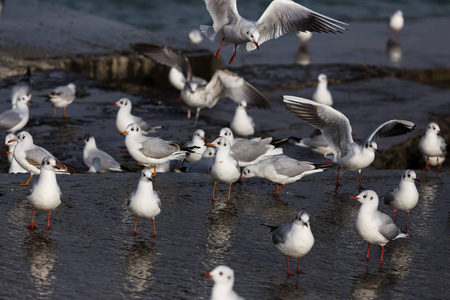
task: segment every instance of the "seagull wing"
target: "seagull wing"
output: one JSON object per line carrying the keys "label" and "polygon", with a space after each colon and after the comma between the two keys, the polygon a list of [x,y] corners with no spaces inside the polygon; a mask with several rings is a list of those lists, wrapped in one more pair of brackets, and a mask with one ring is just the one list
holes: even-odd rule
{"label": "seagull wing", "polygon": [[236,0],[205,0],[206,7],[211,16],[213,20],[213,27],[215,32],[221,31],[222,27],[232,21],[236,20],[240,17],[237,8]]}
{"label": "seagull wing", "polygon": [[290,224],[284,224],[279,226],[274,229],[272,229],[270,234],[272,239],[272,241],[274,244],[275,245],[284,243],[286,240],[287,235],[290,231],[292,228],[292,223]]}
{"label": "seagull wing", "polygon": [[142,142],[142,149],[138,149],[145,155],[149,157],[159,159],[159,158],[163,158],[169,156],[175,152],[180,150],[178,145],[177,145],[173,143],[169,143],[159,138],[149,138]]}
{"label": "seagull wing", "polygon": [[6,131],[10,129],[22,121],[22,119],[18,111],[17,111],[13,109],[11,110],[6,111],[0,115],[0,131]]}
{"label": "seagull wing", "polygon": [[390,120],[380,125],[374,130],[363,138],[360,145],[365,145],[367,142],[377,138],[391,137],[394,136],[405,134],[413,130],[415,126],[415,124],[409,121],[403,120]]}
{"label": "seagull wing", "polygon": [[187,81],[191,81],[192,76],[192,72],[189,60],[181,51],[165,46],[155,44],[147,43],[134,43],[129,45],[133,50],[151,59],[156,62],[175,68],[183,74]]}
{"label": "seagull wing", "polygon": [[387,215],[378,211],[377,210],[377,214],[379,226],[378,229],[381,235],[383,235],[386,239],[391,240],[395,239],[401,232],[390,217]]}
{"label": "seagull wing", "polygon": [[[300,31],[322,32],[329,33],[341,33],[346,29],[337,24],[346,25],[347,24],[317,13],[301,5],[290,0],[273,0],[257,22],[256,26],[260,34],[259,40],[258,41],[259,45],[269,40],[277,38],[289,32],[296,33]],[[257,46],[253,43],[247,43],[247,51],[254,50]]]}
{"label": "seagull wing", "polygon": [[293,96],[283,96],[285,105],[290,111],[303,120],[321,131],[332,149],[336,160],[353,150],[352,148],[353,139],[351,135],[351,128],[350,123],[346,116],[340,112],[329,106],[317,103],[317,102]]}

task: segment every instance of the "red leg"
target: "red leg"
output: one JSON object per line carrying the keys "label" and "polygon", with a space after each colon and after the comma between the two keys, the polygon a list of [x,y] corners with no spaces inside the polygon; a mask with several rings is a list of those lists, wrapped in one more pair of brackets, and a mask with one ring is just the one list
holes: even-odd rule
{"label": "red leg", "polygon": [[56,115],[56,111],[57,112],[55,107],[53,107],[53,117],[57,116]]}
{"label": "red leg", "polygon": [[278,196],[283,189],[285,188],[285,184],[283,184],[281,188],[275,193],[270,193],[270,195],[274,196]]}
{"label": "red leg", "polygon": [[51,215],[51,210],[49,210],[48,215],[48,221],[47,226],[44,227],[45,229],[50,230],[51,228],[49,224]]}
{"label": "red leg", "polygon": [[134,230],[132,234],[133,234],[133,236],[137,235],[137,229],[136,231],[137,226],[138,218],[137,216],[135,219],[135,225]]}
{"label": "red leg", "polygon": [[289,257],[286,257],[287,269],[287,276],[292,276],[295,275],[291,273],[289,269]]}
{"label": "red leg", "polygon": [[407,219],[406,230],[410,229],[409,228],[409,211],[407,211]]}
{"label": "red leg", "polygon": [[393,215],[393,221],[395,221],[396,215],[396,210],[394,210]]}
{"label": "red leg", "polygon": [[217,51],[215,57],[215,59],[218,59],[219,54],[225,38],[224,36],[221,41],[221,43],[218,50]]}
{"label": "red leg", "polygon": [[154,237],[156,237],[157,236],[156,231],[156,229],[155,218],[153,218],[154,233]]}
{"label": "red leg", "polygon": [[359,183],[359,188],[360,190],[364,189],[362,185],[361,174],[361,170],[358,171]]}
{"label": "red leg", "polygon": [[216,181],[214,184],[213,190],[212,201],[216,201],[215,197],[214,197],[216,186]]}
{"label": "red leg", "polygon": [[332,165],[336,164],[331,160],[324,156],[325,164],[329,164],[328,163]]}
{"label": "red leg", "polygon": [[296,273],[299,274],[301,273],[300,268],[300,258],[297,259],[298,261]]}
{"label": "red leg", "polygon": [[64,107],[63,109],[64,113],[63,116],[64,118],[68,118],[71,117],[66,114],[66,107]]}
{"label": "red leg", "polygon": [[382,247],[381,260],[377,263],[382,264],[383,264],[384,249],[384,244]]}
{"label": "red leg", "polygon": [[439,156],[437,158],[437,167],[436,172],[439,172],[440,171]]}
{"label": "red leg", "polygon": [[272,190],[272,192],[276,191],[279,187],[280,185],[281,184],[277,184]]}
{"label": "red leg", "polygon": [[229,64],[231,64],[235,58],[236,57],[237,45],[238,44],[235,44],[235,48],[233,56],[230,58]]}
{"label": "red leg", "polygon": [[230,203],[230,196],[231,188],[231,184],[230,182],[228,192],[228,196],[227,203]]}
{"label": "red leg", "polygon": [[367,256],[365,260],[368,261],[369,261],[370,245],[371,247],[370,243],[368,243],[368,247]]}
{"label": "red leg", "polygon": [[32,221],[30,225],[27,226],[28,229],[33,230],[38,228],[34,225],[34,219],[36,210],[34,210],[33,213]]}
{"label": "red leg", "polygon": [[427,157],[427,160],[426,165],[424,169],[426,171],[428,171],[429,159],[428,155]]}
{"label": "red leg", "polygon": [[339,164],[338,169],[338,170],[336,182],[336,186],[340,186],[342,185],[339,179],[340,171],[341,167]]}
{"label": "red leg", "polygon": [[18,185],[23,186],[28,186],[29,184],[29,183],[33,177],[33,174],[30,174],[30,177],[26,183],[21,183]]}

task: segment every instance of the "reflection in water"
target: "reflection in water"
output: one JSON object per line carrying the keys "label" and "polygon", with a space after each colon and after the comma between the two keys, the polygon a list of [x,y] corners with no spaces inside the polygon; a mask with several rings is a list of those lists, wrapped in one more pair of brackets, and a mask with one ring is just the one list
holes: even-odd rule
{"label": "reflection in water", "polygon": [[230,237],[232,232],[235,228],[234,219],[232,215],[229,211],[216,211],[212,212],[210,218],[206,222],[206,228],[208,232],[206,249],[207,253],[207,266],[215,266],[224,263],[226,254],[230,251],[231,245]]}
{"label": "reflection in water", "polygon": [[40,297],[48,297],[52,295],[54,288],[53,286],[57,278],[53,271],[55,264],[58,263],[58,254],[59,249],[55,246],[53,240],[49,237],[47,233],[42,231],[43,232],[33,232],[29,237],[25,238],[24,246],[25,250],[25,256],[30,266],[30,279],[34,286],[37,293]]}
{"label": "reflection in water", "polygon": [[386,50],[388,55],[391,62],[396,63],[400,63],[402,58],[402,49],[400,43],[392,39],[389,39],[386,46]]}
{"label": "reflection in water", "polygon": [[287,278],[285,282],[275,285],[276,284],[271,284],[265,288],[272,297],[272,299],[286,300],[291,299],[302,299],[307,297],[308,293],[306,289],[302,288],[299,282],[299,276],[297,276],[294,284]]}
{"label": "reflection in water", "polygon": [[308,48],[304,47],[299,47],[299,49],[296,56],[296,64],[304,66],[308,66],[311,62],[310,60],[310,56]]}
{"label": "reflection in water", "polygon": [[157,259],[157,253],[153,251],[153,249],[149,247],[147,242],[142,241],[134,242],[132,246],[128,252],[125,259],[126,283],[126,289],[132,292],[141,292],[147,290],[153,281],[153,272],[154,264]]}

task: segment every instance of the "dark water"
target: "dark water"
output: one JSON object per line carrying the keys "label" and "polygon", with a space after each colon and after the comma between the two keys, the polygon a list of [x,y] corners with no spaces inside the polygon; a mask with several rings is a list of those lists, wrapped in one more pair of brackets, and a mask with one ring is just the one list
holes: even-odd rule
{"label": "dark water", "polygon": [[[199,24],[209,24],[212,22],[203,0],[175,0],[161,1],[153,0],[149,1],[141,0],[122,1],[118,0],[79,0],[75,1],[67,0],[40,0],[44,2],[63,4],[73,9],[130,24],[140,28],[162,31],[183,27],[198,28]],[[368,1],[346,0],[341,1],[321,0],[306,0],[304,1],[295,1],[302,5],[321,13],[345,21],[387,19],[392,13],[398,9],[402,10],[407,18],[419,19],[424,18],[450,16],[450,2],[437,0],[392,1],[386,0],[372,0]],[[251,1],[237,0],[238,9],[241,15],[252,20],[257,20],[269,4],[271,0],[255,0]]]}

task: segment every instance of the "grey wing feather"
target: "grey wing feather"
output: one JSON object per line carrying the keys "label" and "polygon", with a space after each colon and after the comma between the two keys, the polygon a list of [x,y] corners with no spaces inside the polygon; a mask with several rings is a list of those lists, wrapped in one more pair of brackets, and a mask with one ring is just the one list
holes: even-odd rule
{"label": "grey wing feather", "polygon": [[277,227],[277,228],[272,230],[270,234],[272,239],[272,241],[274,244],[275,245],[283,243],[286,241],[287,234],[288,234],[292,227],[292,224],[284,224]]}
{"label": "grey wing feather", "polygon": [[211,16],[213,20],[213,25],[215,32],[219,31],[222,27],[231,21],[235,20],[239,15],[237,9],[236,0],[223,0],[219,1],[215,0],[205,0],[206,7]]}
{"label": "grey wing feather", "polygon": [[59,98],[70,101],[74,96],[73,92],[69,87],[65,86],[61,86],[56,88],[51,92],[49,94],[50,99],[55,98]]}
{"label": "grey wing feather", "polygon": [[386,239],[391,240],[395,239],[401,232],[395,224],[391,217],[385,214],[378,211],[377,213],[379,213],[377,215],[380,221],[380,224],[378,229],[379,231]]}
{"label": "grey wing feather", "polygon": [[383,199],[385,204],[388,205],[395,200],[395,196],[398,191],[398,188],[393,188],[395,189],[392,189],[388,192],[386,194]]}
{"label": "grey wing feather", "polygon": [[307,162],[300,162],[294,159],[287,157],[283,158],[285,159],[278,159],[276,163],[274,165],[275,169],[278,174],[287,176],[292,177],[294,177],[306,172],[317,169],[313,163]]}
{"label": "grey wing feather", "polygon": [[142,143],[143,147],[139,150],[145,155],[154,158],[163,158],[168,156],[177,151],[179,151],[179,146],[178,148],[176,144],[170,144],[167,142],[161,139],[157,138],[151,138],[146,140]]}
{"label": "grey wing feather", "polygon": [[413,130],[415,126],[415,124],[409,121],[403,120],[390,120],[380,125],[374,130],[362,139],[361,145],[365,145],[367,142],[377,138],[391,137],[394,136],[405,134]]}
{"label": "grey wing feather", "polygon": [[264,143],[255,144],[249,148],[249,144],[243,142],[239,142],[232,145],[230,154],[238,160],[242,162],[250,162],[254,160],[260,156],[266,153],[270,150],[276,148],[272,145]]}
{"label": "grey wing feather", "polygon": [[187,81],[191,81],[192,76],[192,72],[189,60],[181,51],[165,46],[155,44],[147,43],[134,43],[129,45],[133,50],[159,63],[175,68],[183,74]]}
{"label": "grey wing feather", "polygon": [[268,99],[252,85],[236,74],[228,70],[217,70],[205,88],[207,92],[218,94],[218,97],[214,97],[213,102],[208,104],[209,107],[213,107],[221,97],[228,97],[236,102],[245,99],[248,105],[260,108],[270,108],[272,105]]}
{"label": "grey wing feather", "polygon": [[22,121],[22,119],[17,111],[13,110],[10,110],[6,111],[0,115],[0,131],[5,131],[13,127]]}

